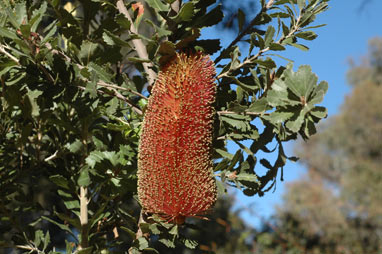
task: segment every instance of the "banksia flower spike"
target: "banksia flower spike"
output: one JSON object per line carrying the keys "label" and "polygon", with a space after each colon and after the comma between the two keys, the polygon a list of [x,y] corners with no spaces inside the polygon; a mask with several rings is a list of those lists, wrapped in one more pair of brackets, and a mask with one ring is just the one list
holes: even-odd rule
{"label": "banksia flower spike", "polygon": [[200,53],[179,53],[161,69],[149,99],[143,123],[142,132],[139,148],[138,165],[138,194],[140,202],[145,212],[157,214],[167,221],[182,224],[186,217],[200,215],[211,209],[216,200],[216,183],[213,174],[213,166],[211,156],[211,149],[214,111],[212,104],[215,99],[216,89],[215,78],[215,69],[209,57]]}

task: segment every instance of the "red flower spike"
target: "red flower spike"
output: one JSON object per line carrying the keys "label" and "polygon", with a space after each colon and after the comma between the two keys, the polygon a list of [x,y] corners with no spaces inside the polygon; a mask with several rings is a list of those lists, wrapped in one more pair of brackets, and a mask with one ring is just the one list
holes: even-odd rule
{"label": "red flower spike", "polygon": [[167,221],[182,224],[186,217],[201,215],[211,209],[216,200],[217,189],[215,179],[213,175],[213,166],[211,156],[211,151],[214,110],[212,104],[215,100],[216,89],[215,78],[215,69],[209,57],[199,53],[179,53],[165,66],[161,69],[149,99],[143,123],[139,149],[138,164],[138,196],[144,212],[157,214]]}

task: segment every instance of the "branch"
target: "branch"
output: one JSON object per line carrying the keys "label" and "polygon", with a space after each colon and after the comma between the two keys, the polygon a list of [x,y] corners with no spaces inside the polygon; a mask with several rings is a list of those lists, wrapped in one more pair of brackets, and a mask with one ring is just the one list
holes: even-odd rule
{"label": "branch", "polygon": [[[138,32],[134,25],[134,23],[129,13],[124,4],[123,0],[118,0],[116,6],[117,4],[117,8],[121,14],[123,14],[130,22],[131,23],[130,28],[131,33],[136,34],[138,34]],[[143,59],[149,59],[148,56],[147,52],[146,47],[142,41],[141,39],[134,39],[132,41],[139,57]],[[153,67],[151,63],[144,62],[142,64],[145,71],[148,76],[148,81],[149,85],[153,85],[156,78],[156,74],[151,68]]]}
{"label": "branch", "polygon": [[0,52],[1,52],[7,56],[19,65],[20,65],[19,60],[14,56],[5,50],[4,46],[2,45],[0,45]]}
{"label": "branch", "polygon": [[87,248],[89,244],[88,241],[88,202],[87,193],[88,191],[86,187],[82,186],[80,188],[80,213],[81,233],[81,241],[79,247],[79,249],[83,249]]}
{"label": "branch", "polygon": [[[142,237],[148,238],[149,236],[146,234],[144,234],[140,226],[141,223],[146,223],[144,216],[144,214],[142,210],[141,209],[140,216],[138,222],[138,229],[136,233],[136,239],[138,239]],[[128,251],[129,254],[137,253],[135,252],[134,251],[134,247],[131,247]]]}

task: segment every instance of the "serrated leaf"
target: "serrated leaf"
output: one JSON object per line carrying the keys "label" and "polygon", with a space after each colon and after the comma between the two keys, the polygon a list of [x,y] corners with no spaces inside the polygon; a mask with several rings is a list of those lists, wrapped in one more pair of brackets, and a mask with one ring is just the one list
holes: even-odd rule
{"label": "serrated leaf", "polygon": [[285,82],[288,88],[289,89],[299,98],[303,96],[306,99],[308,99],[311,93],[315,87],[318,79],[316,75],[312,73],[311,68],[310,66],[306,65],[301,65],[297,71],[298,72],[293,72],[293,71],[290,66],[287,69],[284,73],[285,75]]}
{"label": "serrated leaf", "polygon": [[293,132],[298,132],[301,128],[301,127],[304,122],[304,117],[306,116],[302,113],[300,113],[297,117],[296,119],[290,120],[287,122],[285,126],[290,130]]}
{"label": "serrated leaf", "polygon": [[91,181],[90,179],[88,167],[84,167],[81,171],[78,179],[77,182],[78,185],[81,186],[85,187],[89,185]]}
{"label": "serrated leaf", "polygon": [[97,48],[98,46],[98,44],[88,41],[84,41],[81,46],[78,56],[81,59],[86,63],[88,63],[91,57]]}
{"label": "serrated leaf", "polygon": [[136,243],[137,243],[139,251],[140,250],[142,250],[149,247],[149,244],[146,238],[144,237],[140,237],[136,239]]}
{"label": "serrated leaf", "polygon": [[76,139],[73,143],[69,145],[69,144],[66,146],[71,153],[76,153],[81,149],[83,144],[82,143],[80,140]]}
{"label": "serrated leaf", "polygon": [[211,55],[215,53],[221,49],[220,40],[218,39],[209,39],[207,40],[199,40],[195,42],[195,45],[199,47],[202,47],[200,48],[204,50],[202,51],[207,54]]}
{"label": "serrated leaf", "polygon": [[314,108],[309,112],[309,113],[314,116],[320,119],[327,117],[327,109],[323,107],[318,106]]}
{"label": "serrated leaf", "polygon": [[78,200],[70,200],[68,201],[64,201],[64,205],[68,208],[67,209],[71,210],[74,209],[78,209],[80,208],[80,204]]}
{"label": "serrated leaf", "polygon": [[222,19],[223,19],[224,15],[221,9],[221,5],[219,5],[212,9],[211,11],[195,20],[195,23],[192,25],[200,28],[212,26],[219,23]]}
{"label": "serrated leaf", "polygon": [[76,237],[68,226],[64,224],[62,224],[51,219],[45,216],[41,216],[41,218],[54,224],[60,228],[61,229],[71,234],[74,239],[78,239]]}
{"label": "serrated leaf", "polygon": [[94,168],[95,164],[103,160],[104,158],[104,156],[102,152],[98,151],[92,151],[89,155],[85,160],[86,162],[90,167],[90,168]]}
{"label": "serrated leaf", "polygon": [[194,249],[199,245],[197,241],[189,239],[182,239],[182,241],[185,246],[190,249]]}
{"label": "serrated leaf", "polygon": [[15,33],[16,32],[13,32],[5,28],[1,27],[0,28],[0,36],[5,37],[16,40],[19,39]]}
{"label": "serrated leaf", "polygon": [[80,254],[92,254],[93,252],[93,248],[91,245],[91,247],[80,249],[82,250],[77,250],[79,251],[75,253]]}
{"label": "serrated leaf", "polygon": [[146,2],[150,7],[155,9],[159,11],[168,12],[170,9],[169,5],[162,3],[162,1],[160,0],[146,0]]}
{"label": "serrated leaf", "polygon": [[159,238],[159,242],[160,242],[166,246],[166,247],[171,248],[175,248],[175,246],[174,242],[168,239],[162,239],[164,238],[160,239]]}
{"label": "serrated leaf", "polygon": [[257,113],[262,113],[266,110],[267,106],[268,103],[266,98],[263,97],[262,99],[256,100],[252,103],[251,104],[246,111],[248,112]]}
{"label": "serrated leaf", "polygon": [[52,175],[54,176],[50,176],[49,179],[58,186],[69,190],[70,189],[69,184],[67,180],[67,179],[60,175]]}
{"label": "serrated leaf", "polygon": [[295,113],[286,111],[277,111],[273,112],[268,115],[261,116],[261,118],[270,122],[275,125],[277,125],[283,123],[292,117]]}
{"label": "serrated leaf", "polygon": [[192,2],[188,2],[184,4],[183,4],[179,12],[173,19],[176,23],[179,23],[185,21],[190,21],[194,15],[194,5]]}
{"label": "serrated leaf", "polygon": [[252,182],[257,184],[261,184],[260,183],[258,179],[257,175],[243,172],[239,174],[237,174],[235,179],[239,181],[243,181]]}
{"label": "serrated leaf", "polygon": [[126,29],[130,30],[131,24],[129,20],[122,14],[118,14],[116,17],[116,22],[121,26]]}

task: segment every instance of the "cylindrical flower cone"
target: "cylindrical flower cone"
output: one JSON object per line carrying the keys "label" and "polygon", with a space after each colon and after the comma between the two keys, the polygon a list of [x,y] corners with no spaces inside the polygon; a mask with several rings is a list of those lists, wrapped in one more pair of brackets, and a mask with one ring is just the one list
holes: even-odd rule
{"label": "cylindrical flower cone", "polygon": [[216,200],[216,183],[213,174],[213,166],[211,156],[211,151],[214,111],[212,104],[215,99],[216,89],[215,78],[215,69],[209,57],[200,53],[179,53],[161,69],[149,99],[143,123],[139,148],[138,169],[138,194],[140,202],[145,212],[159,215],[169,222],[183,223],[186,217],[201,215],[212,208]]}

